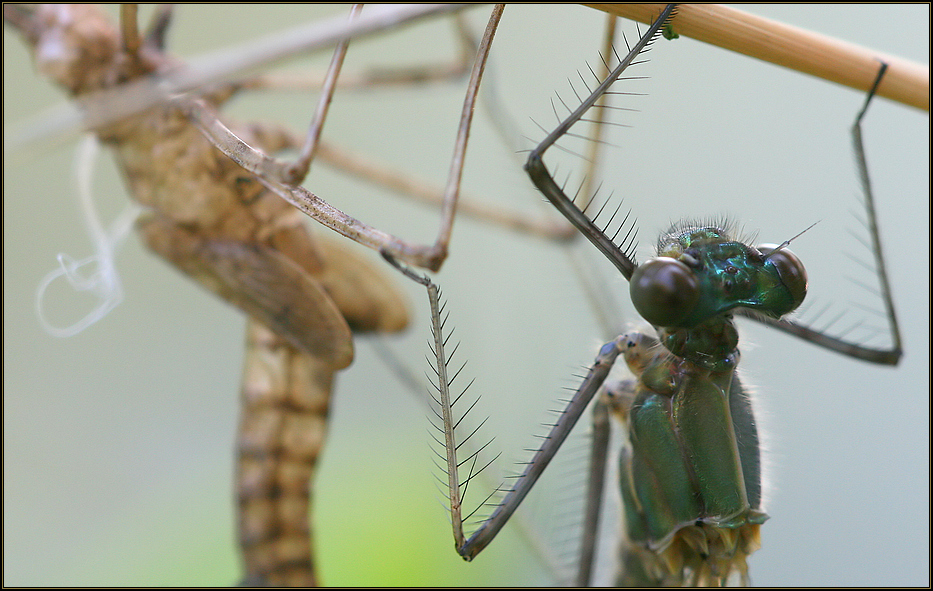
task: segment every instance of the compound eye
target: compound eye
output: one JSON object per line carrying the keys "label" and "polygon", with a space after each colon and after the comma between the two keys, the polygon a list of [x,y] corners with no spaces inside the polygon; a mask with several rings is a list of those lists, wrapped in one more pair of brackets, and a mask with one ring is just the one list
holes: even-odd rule
{"label": "compound eye", "polygon": [[686,265],[675,259],[667,257],[658,257],[649,260],[635,269],[630,282],[630,292],[634,306],[640,315],[654,326],[671,327],[677,326],[693,312],[700,297],[699,283],[693,271]]}
{"label": "compound eye", "polygon": [[791,308],[780,312],[781,315],[788,313],[800,306],[804,300],[807,292],[808,280],[804,265],[796,255],[786,247],[774,253],[776,246],[771,243],[758,247],[759,251],[766,256],[768,261],[772,263],[778,272],[781,282],[788,291],[793,301]]}

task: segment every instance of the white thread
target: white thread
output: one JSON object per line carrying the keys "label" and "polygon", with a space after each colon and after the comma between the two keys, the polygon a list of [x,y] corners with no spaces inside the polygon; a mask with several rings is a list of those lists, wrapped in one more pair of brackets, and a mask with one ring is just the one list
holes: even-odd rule
{"label": "white thread", "polygon": [[[114,263],[115,252],[130,230],[141,209],[133,203],[127,206],[105,232],[93,202],[92,182],[95,159],[99,151],[99,142],[89,133],[77,148],[75,173],[79,200],[86,228],[95,249],[93,256],[77,261],[65,253],[59,253],[57,257],[60,268],[49,273],[41,280],[37,290],[36,309],[39,321],[45,331],[54,336],[67,337],[76,335],[105,316],[123,300],[122,284]],[[61,276],[65,277],[76,292],[91,292],[99,298],[99,305],[74,324],[61,328],[53,325],[47,320],[43,308],[43,302],[46,290],[55,279]],[[96,269],[87,276],[81,274],[82,267],[96,263]]]}

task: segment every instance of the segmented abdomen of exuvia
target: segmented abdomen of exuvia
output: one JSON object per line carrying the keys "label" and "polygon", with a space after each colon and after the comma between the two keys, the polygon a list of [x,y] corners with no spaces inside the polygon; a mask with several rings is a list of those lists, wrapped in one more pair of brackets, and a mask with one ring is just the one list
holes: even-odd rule
{"label": "segmented abdomen of exuvia", "polygon": [[316,583],[312,559],[309,521],[310,485],[325,438],[332,383],[335,370],[332,365],[299,351],[258,322],[250,319],[247,334],[247,349],[242,390],[243,412],[239,429],[237,479],[239,514],[239,536],[245,564],[245,585],[312,586]]}

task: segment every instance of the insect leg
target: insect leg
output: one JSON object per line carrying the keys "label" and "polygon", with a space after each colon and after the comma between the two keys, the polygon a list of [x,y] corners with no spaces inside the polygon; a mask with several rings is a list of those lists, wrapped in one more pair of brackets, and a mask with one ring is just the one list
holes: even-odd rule
{"label": "insect leg", "polygon": [[440,229],[434,245],[413,245],[361,222],[333,207],[303,187],[286,184],[278,181],[275,173],[279,166],[275,160],[241,140],[219,120],[211,108],[202,100],[178,99],[181,106],[215,146],[245,169],[256,175],[265,186],[308,215],[341,234],[375,250],[384,250],[401,260],[413,265],[437,271],[446,257],[458,197],[464,157],[477,93],[493,38],[502,10],[502,6],[497,6],[490,19],[474,65],[464,103],[442,209]]}
{"label": "insect leg", "polygon": [[866,346],[841,337],[837,337],[794,320],[788,319],[777,320],[760,316],[743,309],[736,310],[738,313],[774,327],[825,348],[856,359],[886,365],[897,365],[902,355],[902,348],[900,332],[880,239],[880,233],[864,148],[861,129],[861,123],[873,98],[885,75],[887,68],[886,63],[881,63],[877,76],[852,126],[852,132],[856,161],[862,188],[866,219],[865,223],[870,239],[870,247],[874,261],[874,269],[880,289],[880,296],[888,322],[891,344],[887,348]]}

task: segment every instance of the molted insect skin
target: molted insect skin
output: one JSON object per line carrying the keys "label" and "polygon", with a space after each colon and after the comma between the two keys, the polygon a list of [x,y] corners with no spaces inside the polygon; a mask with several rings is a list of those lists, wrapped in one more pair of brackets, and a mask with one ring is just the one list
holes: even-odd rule
{"label": "molted insect skin", "polygon": [[[351,331],[399,331],[407,325],[408,315],[404,299],[376,267],[338,246],[320,248],[304,225],[303,216],[213,146],[175,104],[163,104],[95,131],[103,142],[112,148],[132,197],[151,211],[139,220],[138,229],[149,247],[177,268],[250,316],[238,452],[239,537],[246,571],[244,582],[251,585],[316,585],[308,518],[311,480],[325,438],[328,406],[335,372],[348,366],[354,357]],[[173,60],[149,43],[133,54],[123,52],[118,33],[98,7],[63,6],[8,12],[34,45],[39,66],[74,95],[105,89],[170,66]],[[287,133],[255,126],[236,133],[271,154],[287,146]],[[200,97],[217,108],[234,93],[232,85]]]}
{"label": "molted insect skin", "polygon": [[245,585],[311,586],[316,584],[312,559],[311,534],[308,519],[312,477],[326,438],[327,417],[335,371],[328,363],[298,350],[258,322],[251,320],[248,326],[242,393],[243,410],[238,435],[237,489],[239,509],[239,534],[246,574]]}

